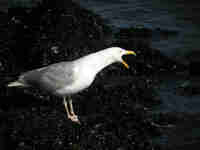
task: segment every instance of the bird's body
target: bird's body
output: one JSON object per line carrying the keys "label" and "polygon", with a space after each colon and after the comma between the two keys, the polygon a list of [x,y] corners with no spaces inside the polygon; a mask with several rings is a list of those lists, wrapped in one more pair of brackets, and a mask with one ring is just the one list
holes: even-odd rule
{"label": "bird's body", "polygon": [[[96,74],[109,64],[114,63],[114,61],[108,58],[109,55],[105,55],[104,51],[99,51],[101,52],[94,53],[80,58],[74,61],[69,62],[65,61],[53,64],[46,67],[41,68],[33,70],[26,72],[19,77],[18,83],[22,83],[20,84],[25,87],[31,86],[46,90],[48,92],[58,96],[63,96],[71,94],[74,94],[83,90],[91,85],[95,78]],[[98,57],[101,55],[103,57]],[[89,61],[86,60],[91,60]]]}
{"label": "bird's body", "polygon": [[[79,92],[87,88],[91,85],[94,80],[97,73],[107,66],[117,61],[122,61],[122,62],[126,67],[128,66],[123,60],[119,60],[124,53],[125,55],[125,52],[132,54],[136,54],[131,51],[126,51],[120,48],[110,48],[94,53],[90,54],[73,61],[69,61],[57,63],[41,68],[33,70],[26,72],[20,76],[18,80],[9,84],[8,83],[8,87],[17,86],[27,87],[31,86],[34,87],[39,88],[57,96],[62,97],[63,97],[65,101],[65,97],[66,97]],[[70,113],[75,115],[74,112],[69,112],[68,113],[68,118],[70,114]],[[120,53],[121,51],[121,55],[119,59],[118,57],[118,53]],[[72,103],[71,102],[70,106],[72,110],[73,111]],[[65,106],[67,105],[66,102],[65,102]],[[75,118],[75,120],[77,119],[79,118]]]}

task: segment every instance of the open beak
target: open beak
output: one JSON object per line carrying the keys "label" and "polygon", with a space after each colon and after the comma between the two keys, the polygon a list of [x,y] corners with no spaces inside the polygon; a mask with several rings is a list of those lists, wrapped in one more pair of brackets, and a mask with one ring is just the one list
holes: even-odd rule
{"label": "open beak", "polygon": [[[125,54],[123,55],[135,55],[136,57],[136,53],[134,51],[126,50]],[[122,64],[128,69],[129,69],[129,65],[122,59]]]}

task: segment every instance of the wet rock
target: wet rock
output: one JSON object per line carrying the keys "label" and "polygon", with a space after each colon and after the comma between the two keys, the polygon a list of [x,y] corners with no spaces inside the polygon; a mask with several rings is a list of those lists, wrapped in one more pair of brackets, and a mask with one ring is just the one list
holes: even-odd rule
{"label": "wet rock", "polygon": [[200,79],[196,78],[195,80],[194,76],[192,79],[188,80],[187,80],[177,87],[177,93],[178,93],[182,95],[188,96],[192,96],[199,95],[200,93],[200,89],[199,91],[200,87]]}

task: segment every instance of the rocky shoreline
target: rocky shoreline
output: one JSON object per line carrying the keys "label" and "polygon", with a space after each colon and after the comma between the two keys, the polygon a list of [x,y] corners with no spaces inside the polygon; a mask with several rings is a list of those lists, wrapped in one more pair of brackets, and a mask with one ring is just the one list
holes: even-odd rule
{"label": "rocky shoreline", "polygon": [[[159,97],[155,91],[158,85],[156,75],[162,72],[184,72],[188,67],[178,63],[162,55],[159,51],[150,48],[151,31],[143,28],[137,28],[121,29],[115,34],[110,27],[106,25],[103,19],[99,16],[90,11],[81,8],[78,4],[71,1],[60,0],[59,2],[45,0],[34,8],[10,8],[7,13],[4,12],[0,13],[0,40],[1,44],[0,59],[0,72],[1,76],[0,97],[0,142],[0,149],[15,149],[19,150],[46,149],[114,149],[123,150],[127,149],[148,150],[152,149],[156,150],[162,148],[153,142],[154,138],[162,134],[162,127],[168,124],[173,117],[166,117],[162,115],[155,115],[151,112],[152,108],[160,104],[161,102]],[[17,78],[17,75],[24,71],[44,66],[53,63],[65,60],[72,60],[98,50],[112,46],[118,46],[136,51],[137,57],[133,59],[129,57],[124,58],[132,66],[128,71],[118,64],[109,67],[99,74],[94,83],[88,90],[74,96],[75,110],[79,115],[82,123],[81,127],[67,120],[62,101],[57,98],[50,96],[35,89],[8,89],[5,84]]]}

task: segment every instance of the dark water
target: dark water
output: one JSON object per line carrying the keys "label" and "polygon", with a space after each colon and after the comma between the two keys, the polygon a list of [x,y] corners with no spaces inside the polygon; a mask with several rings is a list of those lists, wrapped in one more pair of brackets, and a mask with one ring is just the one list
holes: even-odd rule
{"label": "dark water", "polygon": [[[179,0],[167,0],[163,1],[157,0],[148,1],[144,0],[100,0],[76,0],[83,6],[87,8],[91,9],[102,16],[109,21],[109,24],[118,27],[143,26],[146,28],[152,29],[153,31],[152,47],[157,48],[165,54],[172,57],[173,56],[178,60],[183,63],[187,61],[183,56],[191,50],[198,50],[198,44],[200,36],[200,22],[198,18],[200,17],[200,3],[196,2]],[[160,32],[160,30],[169,32],[166,36],[166,32]],[[156,29],[160,29],[159,31]]]}

